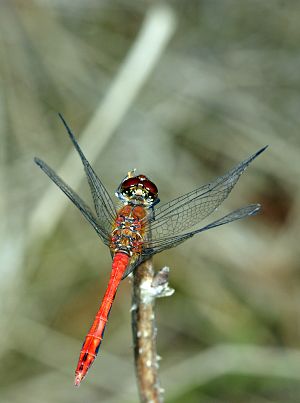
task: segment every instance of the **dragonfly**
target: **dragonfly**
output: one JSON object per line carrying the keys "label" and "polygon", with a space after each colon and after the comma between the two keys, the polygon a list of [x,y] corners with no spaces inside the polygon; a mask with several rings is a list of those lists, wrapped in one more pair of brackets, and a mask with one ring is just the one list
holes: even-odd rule
{"label": "dragonfly", "polygon": [[172,248],[200,233],[242,218],[255,215],[261,208],[260,204],[252,204],[238,209],[204,226],[199,226],[199,222],[214,212],[227,197],[237,182],[241,175],[253,160],[257,158],[268,146],[265,146],[221,176],[209,183],[201,186],[164,204],[159,207],[158,188],[147,176],[130,171],[120,184],[115,193],[118,199],[118,204],[113,202],[108,192],[86,158],[70,128],[61,114],[58,114],[82,162],[94,203],[94,210],[43,161],[35,157],[35,162],[75,205],[94,229],[105,245],[109,247],[112,258],[112,265],[110,277],[105,293],[92,325],[89,330],[83,343],[75,373],[75,386],[79,386],[96,357],[101,343],[108,318],[119,284],[124,279],[140,264],[154,255],[167,249]]}

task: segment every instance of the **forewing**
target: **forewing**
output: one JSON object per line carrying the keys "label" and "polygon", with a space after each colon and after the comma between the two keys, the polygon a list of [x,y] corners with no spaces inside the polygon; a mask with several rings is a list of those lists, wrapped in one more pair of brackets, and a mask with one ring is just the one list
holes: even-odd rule
{"label": "forewing", "polygon": [[86,204],[64,181],[43,161],[35,157],[34,161],[49,177],[67,196],[75,205],[81,212],[86,219],[91,224],[102,240],[106,245],[109,245],[109,233],[103,228],[94,215],[90,208]]}
{"label": "forewing", "polygon": [[212,213],[224,200],[229,194],[238,180],[240,176],[254,159],[267,148],[264,147],[229,171],[229,172],[210,183],[202,186],[197,189],[175,199],[155,209],[153,216],[148,225],[152,237],[158,239],[176,235],[191,227],[196,225],[203,219]]}
{"label": "forewing", "polygon": [[113,202],[110,197],[106,189],[90,165],[88,161],[85,157],[80,147],[71,130],[62,116],[59,114],[60,117],[71,139],[71,140],[79,155],[83,164],[90,188],[92,195],[95,207],[96,212],[98,217],[98,221],[102,229],[106,232],[111,232],[113,224],[117,214],[116,209]]}
{"label": "forewing", "polygon": [[142,255],[142,261],[157,253],[161,252],[166,249],[172,248],[180,244],[186,240],[201,232],[203,232],[212,228],[226,224],[230,222],[238,220],[248,216],[252,216],[257,214],[260,209],[260,204],[253,204],[236,210],[225,216],[203,227],[187,233],[180,235],[146,241],[144,244]]}

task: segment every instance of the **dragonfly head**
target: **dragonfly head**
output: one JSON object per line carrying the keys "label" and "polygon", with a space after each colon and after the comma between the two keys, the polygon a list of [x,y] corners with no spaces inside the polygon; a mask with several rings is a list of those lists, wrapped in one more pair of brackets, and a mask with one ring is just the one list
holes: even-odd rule
{"label": "dragonfly head", "polygon": [[132,204],[138,205],[142,205],[146,207],[150,207],[159,202],[158,195],[158,190],[155,184],[148,179],[145,175],[140,175],[131,177],[128,175],[121,183],[117,190],[116,195],[122,202]]}

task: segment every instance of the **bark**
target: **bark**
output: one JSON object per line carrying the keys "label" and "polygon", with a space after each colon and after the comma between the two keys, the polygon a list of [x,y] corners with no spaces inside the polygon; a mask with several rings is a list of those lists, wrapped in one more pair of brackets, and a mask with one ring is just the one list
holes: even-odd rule
{"label": "bark", "polygon": [[133,284],[132,311],[132,325],[134,348],[135,366],[141,402],[146,403],[159,403],[163,402],[163,390],[160,385],[158,374],[158,364],[159,358],[157,354],[156,342],[157,330],[155,320],[155,298],[171,295],[174,291],[168,287],[168,278],[169,268],[164,268],[156,274],[154,273],[152,258],[143,263],[135,270]]}

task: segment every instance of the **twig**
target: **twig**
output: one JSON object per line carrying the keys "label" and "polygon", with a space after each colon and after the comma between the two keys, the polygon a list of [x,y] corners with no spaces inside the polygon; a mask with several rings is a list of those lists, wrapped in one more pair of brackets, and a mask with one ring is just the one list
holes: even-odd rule
{"label": "twig", "polygon": [[160,386],[158,375],[158,362],[159,358],[157,354],[156,343],[156,339],[157,331],[155,321],[155,312],[154,310],[155,298],[172,295],[174,291],[168,285],[168,278],[169,268],[164,268],[155,275],[151,258],[137,268],[134,275],[133,287],[132,310],[132,326],[134,345],[134,351],[136,371],[140,396],[142,402],[161,403],[163,400],[162,394],[163,390]]}

